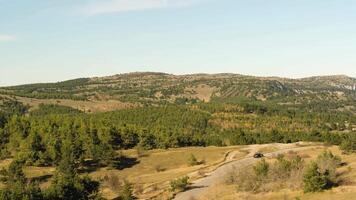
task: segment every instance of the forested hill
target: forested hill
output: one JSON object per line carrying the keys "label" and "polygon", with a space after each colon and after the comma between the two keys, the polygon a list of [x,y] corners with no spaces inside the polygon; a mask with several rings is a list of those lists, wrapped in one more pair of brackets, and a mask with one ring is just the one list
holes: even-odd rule
{"label": "forested hill", "polygon": [[[343,76],[315,77],[301,79],[265,78],[228,74],[219,74],[211,75],[201,74],[177,76],[159,73],[133,73],[108,77],[79,79],[56,83],[37,84],[0,88],[0,160],[13,160],[8,170],[0,170],[0,185],[6,185],[5,189],[0,189],[0,199],[26,199],[31,195],[39,195],[38,199],[100,199],[99,183],[82,176],[81,172],[91,171],[94,167],[100,170],[105,168],[120,170],[140,161],[122,154],[122,150],[136,148],[138,153],[150,149],[164,149],[173,147],[196,146],[217,146],[240,145],[283,142],[312,141],[338,145],[347,153],[356,152],[356,82],[354,78]],[[23,174],[22,169],[24,167],[55,167],[56,171],[49,188],[42,189]]]}
{"label": "forested hill", "polygon": [[[339,109],[352,109],[356,101],[356,79],[349,77],[340,75],[334,76],[324,76],[296,79],[291,79],[275,77],[261,77],[247,76],[235,74],[208,74],[174,75],[162,73],[146,72],[137,72],[104,77],[83,78],[55,83],[47,83],[23,85],[17,86],[0,88],[0,95],[13,98],[16,97],[25,104],[33,105],[37,105],[41,103],[47,103],[51,104],[56,103],[63,105],[81,109],[81,110],[106,111],[142,105],[183,104],[193,104],[199,102],[221,102],[236,101],[240,98],[282,104],[300,104],[314,102],[326,102],[336,104],[342,104]],[[110,101],[111,103],[96,107],[89,102],[101,103]],[[85,101],[86,105],[82,105],[81,101]]]}

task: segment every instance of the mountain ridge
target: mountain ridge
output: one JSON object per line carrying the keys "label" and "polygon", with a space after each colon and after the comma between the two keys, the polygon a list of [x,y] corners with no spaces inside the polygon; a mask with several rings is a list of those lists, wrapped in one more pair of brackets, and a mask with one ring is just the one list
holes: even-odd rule
{"label": "mountain ridge", "polygon": [[112,77],[129,76],[133,76],[138,75],[136,76],[145,75],[157,75],[178,76],[178,77],[185,76],[196,76],[200,75],[212,76],[227,75],[238,76],[251,77],[265,79],[276,79],[297,80],[302,80],[315,79],[319,78],[326,79],[330,78],[333,79],[351,79],[356,80],[356,77],[349,76],[344,74],[326,75],[316,75],[308,76],[297,78],[288,77],[284,76],[268,76],[250,75],[235,73],[196,73],[178,74],[162,72],[144,71],[137,71],[133,72],[121,73],[111,75],[103,76],[92,76],[79,78],[67,79],[62,81],[44,82],[36,82],[32,83],[20,84],[5,86],[0,86],[0,88],[7,88],[12,87],[23,86],[39,84],[53,84],[82,79],[92,79],[101,78]]}
{"label": "mountain ridge", "polygon": [[[236,101],[236,99],[247,99],[261,101],[270,101],[278,104],[295,104],[315,102],[322,103],[328,102],[337,103],[341,103],[346,106],[354,106],[356,101],[356,78],[350,77],[345,75],[315,76],[297,79],[278,77],[262,77],[228,73],[208,74],[201,73],[195,74],[177,75],[159,72],[134,72],[101,77],[81,78],[53,83],[42,83],[13,86],[0,88],[0,95],[11,96],[15,98],[27,98],[26,102],[34,101],[39,99],[41,103],[48,99],[52,104],[55,99],[64,101],[65,100],[89,102],[99,102],[104,105],[107,101],[124,103],[130,105],[153,105],[176,104],[191,104],[201,102],[207,102]],[[117,105],[112,108],[126,108],[126,106]]]}

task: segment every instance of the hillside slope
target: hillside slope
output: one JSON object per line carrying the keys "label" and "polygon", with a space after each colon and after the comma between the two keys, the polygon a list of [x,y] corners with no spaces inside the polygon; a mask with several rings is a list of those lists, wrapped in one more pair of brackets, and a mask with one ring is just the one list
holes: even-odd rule
{"label": "hillside slope", "polygon": [[[321,101],[326,102],[338,103],[342,102],[343,108],[351,109],[355,104],[356,100],[356,79],[342,75],[313,77],[298,79],[291,79],[275,77],[257,77],[234,74],[203,74],[181,75],[174,75],[162,73],[146,72],[138,72],[134,73],[122,74],[104,77],[84,78],[77,79],[55,83],[47,83],[23,85],[17,86],[0,88],[0,94],[3,96],[19,98],[23,102],[32,105],[36,105],[40,103],[46,103],[46,101],[36,101],[36,99],[53,99],[48,103],[61,103],[59,99],[73,100],[62,104],[69,106],[73,103],[73,107],[83,110],[90,110],[90,108],[83,106],[84,102],[91,102],[101,104],[110,101],[111,106],[102,108],[102,111],[112,110],[140,105],[179,104],[189,104],[199,102],[234,101],[241,98],[254,100],[267,101],[271,101],[281,104],[296,104]],[[91,108],[95,111],[101,111],[100,106],[97,108]]]}

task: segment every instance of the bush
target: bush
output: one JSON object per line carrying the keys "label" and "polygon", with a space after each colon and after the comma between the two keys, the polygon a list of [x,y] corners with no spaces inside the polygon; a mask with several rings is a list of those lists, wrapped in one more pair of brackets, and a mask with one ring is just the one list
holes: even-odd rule
{"label": "bush", "polygon": [[338,183],[336,169],[342,162],[340,157],[333,154],[329,151],[325,151],[319,155],[316,160],[311,162],[305,171],[304,166],[304,161],[299,155],[294,155],[290,158],[286,158],[282,155],[278,156],[276,161],[269,164],[263,159],[258,162],[253,166],[242,170],[231,170],[225,179],[225,183],[230,184],[236,184],[239,191],[250,192],[267,192],[276,191],[284,188],[293,189],[298,189],[303,188],[305,192],[317,192],[329,188]]}
{"label": "bush", "polygon": [[345,151],[348,152],[355,152],[356,150],[356,134],[350,134],[348,135],[347,135],[345,139],[343,139],[340,145],[340,148]]}
{"label": "bush", "polygon": [[193,166],[198,165],[200,164],[197,159],[194,155],[195,154],[191,154],[189,158],[188,157],[188,162],[189,166]]}
{"label": "bush", "polygon": [[296,189],[301,188],[302,184],[303,171],[304,167],[304,162],[300,156],[294,156],[289,159],[283,158],[285,157],[281,155],[277,157],[277,161],[270,164],[263,159],[254,165],[243,170],[232,170],[225,179],[226,184],[236,184],[239,191],[252,192],[266,192],[279,190],[283,188]]}
{"label": "bush", "polygon": [[325,174],[327,174],[328,180],[328,187],[330,187],[338,183],[336,169],[341,165],[341,161],[342,162],[340,157],[332,154],[332,152],[328,151],[324,151],[324,152],[320,154],[317,158],[316,162],[318,166],[320,173]]}
{"label": "bush", "polygon": [[318,155],[318,156],[316,161],[320,169],[323,171],[329,170],[330,171],[335,171],[335,169],[341,165],[341,159],[339,156],[335,155],[330,151],[325,151]]}
{"label": "bush", "polygon": [[135,198],[133,194],[133,191],[131,183],[127,182],[129,181],[124,181],[124,184],[121,192],[120,199],[123,200],[134,200]]}
{"label": "bush", "polygon": [[165,167],[164,169],[161,165],[155,165],[155,171],[157,172],[161,172],[165,171]]}
{"label": "bush", "polygon": [[230,175],[228,180],[231,183],[237,184],[237,189],[240,191],[244,191],[248,192],[250,191],[255,192],[259,190],[261,186],[262,182],[262,180],[258,180],[255,173],[252,169],[245,169],[247,170],[242,170],[237,172],[237,174],[232,174]]}
{"label": "bush", "polygon": [[324,174],[320,173],[317,163],[313,162],[308,166],[308,167],[305,172],[303,178],[304,188],[304,192],[317,192],[321,191],[326,188],[328,182],[328,178],[326,174]]}
{"label": "bush", "polygon": [[187,176],[183,176],[185,177],[179,178],[170,182],[171,191],[176,191],[180,192],[181,191],[185,191],[187,188],[189,184],[189,177]]}
{"label": "bush", "polygon": [[111,175],[106,175],[102,178],[101,182],[102,180],[103,185],[107,186],[108,187],[112,190],[117,191],[120,189],[121,185],[122,185],[119,177],[115,174],[109,174]]}
{"label": "bush", "polygon": [[257,163],[253,168],[257,178],[262,178],[267,176],[268,174],[269,168],[269,164],[264,160],[266,159],[263,159]]}

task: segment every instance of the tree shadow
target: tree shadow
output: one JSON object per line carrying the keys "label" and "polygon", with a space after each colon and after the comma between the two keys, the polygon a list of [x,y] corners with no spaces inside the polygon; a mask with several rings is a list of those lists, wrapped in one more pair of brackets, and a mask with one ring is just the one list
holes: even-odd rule
{"label": "tree shadow", "polygon": [[[116,198],[111,199],[113,200],[124,200],[124,199],[120,197],[116,197]],[[134,197],[130,198],[133,200],[137,199],[139,198]]]}
{"label": "tree shadow", "polygon": [[208,186],[193,186],[191,185],[187,187],[184,191],[193,190],[194,189],[205,188]]}
{"label": "tree shadow", "polygon": [[85,160],[83,163],[83,164],[78,170],[79,173],[90,173],[95,171],[102,167],[99,163],[99,162],[92,160]]}
{"label": "tree shadow", "polygon": [[117,157],[114,167],[116,169],[122,170],[126,168],[130,168],[141,162],[136,158],[122,156],[118,158]]}
{"label": "tree shadow", "polygon": [[40,176],[31,178],[30,181],[33,182],[43,183],[48,181],[52,176],[53,178],[53,175],[48,174],[46,175]]}
{"label": "tree shadow", "polygon": [[79,173],[89,173],[97,171],[100,168],[104,167],[108,167],[114,169],[122,170],[126,168],[130,168],[137,164],[141,163],[140,162],[137,158],[128,157],[124,156],[120,156],[114,159],[113,159],[111,163],[107,165],[101,165],[99,161],[91,160],[85,160],[81,167],[78,170]]}

